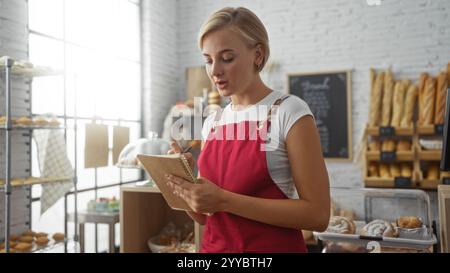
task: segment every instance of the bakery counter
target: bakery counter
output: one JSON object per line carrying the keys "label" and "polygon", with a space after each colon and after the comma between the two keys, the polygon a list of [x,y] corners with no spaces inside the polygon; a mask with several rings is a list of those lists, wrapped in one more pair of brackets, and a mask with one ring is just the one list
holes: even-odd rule
{"label": "bakery counter", "polygon": [[200,229],[198,224],[194,225],[194,221],[183,211],[175,210],[171,209],[167,204],[158,188],[150,185],[140,186],[136,185],[121,187],[120,208],[120,220],[121,240],[120,253],[144,253],[151,252],[148,243],[149,239],[159,235],[162,230],[169,225],[173,224],[179,227],[188,226],[192,226],[194,230],[195,234],[196,251],[198,251]]}

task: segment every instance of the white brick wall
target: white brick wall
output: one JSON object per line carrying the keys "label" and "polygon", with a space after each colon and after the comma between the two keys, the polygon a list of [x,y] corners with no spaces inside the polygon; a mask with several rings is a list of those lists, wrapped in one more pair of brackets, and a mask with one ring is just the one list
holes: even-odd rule
{"label": "white brick wall", "polygon": [[[19,60],[28,58],[28,13],[26,0],[0,0],[0,56],[6,55]],[[30,175],[30,136],[28,132],[22,131],[14,131],[12,137],[12,159],[11,171],[14,178],[26,177]],[[28,207],[30,203],[30,191],[23,188],[14,188],[12,196],[11,230],[11,234],[18,234],[27,228],[25,223],[30,221],[30,211]],[[30,87],[29,80],[17,77],[13,77],[11,95],[12,110],[11,112],[13,116],[27,116],[31,114],[30,93]],[[3,180],[5,176],[5,133],[3,130],[0,134],[0,175]],[[5,90],[4,75],[0,75],[0,115],[5,115]],[[4,238],[4,192],[0,189],[0,238]]]}
{"label": "white brick wall", "polygon": [[[178,99],[184,100],[185,68],[204,64],[196,42],[197,33],[203,21],[213,12],[225,6],[242,6],[250,8],[258,15],[267,27],[271,43],[271,60],[279,65],[279,69],[264,77],[272,88],[287,92],[286,77],[288,73],[350,69],[353,74],[352,114],[353,132],[353,146],[357,145],[368,117],[369,91],[369,68],[392,68],[396,77],[417,80],[419,73],[424,71],[434,74],[445,67],[450,58],[450,0],[383,0],[381,6],[368,6],[365,0],[341,0],[337,1],[325,0],[281,0],[275,1],[257,0],[212,1],[208,0],[144,1],[144,42],[145,114],[146,128],[161,131],[162,123],[170,105]],[[327,163],[332,186],[339,187],[362,187],[363,183],[360,170],[354,163]],[[430,193],[433,204],[433,218],[437,219],[436,194]]]}
{"label": "white brick wall", "polygon": [[155,131],[162,135],[163,122],[168,112],[169,108],[179,99],[179,80],[177,50],[177,35],[176,28],[177,8],[175,0],[141,0],[142,9],[141,13],[142,27],[143,75],[143,84],[144,134],[150,130]]}

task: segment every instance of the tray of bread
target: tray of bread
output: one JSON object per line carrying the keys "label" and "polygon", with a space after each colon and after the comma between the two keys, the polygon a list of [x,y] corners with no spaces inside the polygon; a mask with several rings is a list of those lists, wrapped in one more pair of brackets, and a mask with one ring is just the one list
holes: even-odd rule
{"label": "tray of bread", "polygon": [[323,241],[339,242],[343,242],[361,246],[366,246],[369,242],[374,241],[378,242],[383,247],[417,249],[426,249],[437,243],[437,240],[431,229],[424,225],[419,217],[411,216],[402,216],[395,223],[380,219],[376,219],[368,223],[364,221],[355,221],[342,216],[331,216],[327,230],[324,232],[315,232],[314,235],[319,239]]}
{"label": "tray of bread", "polygon": [[[20,235],[10,235],[10,253],[28,253],[44,251],[47,249],[54,247],[67,241],[64,233],[58,233],[50,234],[43,232],[35,232],[30,230],[24,232]],[[5,253],[5,242],[0,243],[0,253]]]}

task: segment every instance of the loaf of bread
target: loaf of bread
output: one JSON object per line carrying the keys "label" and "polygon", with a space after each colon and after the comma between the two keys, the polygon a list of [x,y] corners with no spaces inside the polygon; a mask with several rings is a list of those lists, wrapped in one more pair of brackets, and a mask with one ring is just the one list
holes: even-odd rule
{"label": "loaf of bread", "polygon": [[384,152],[394,152],[396,148],[396,144],[394,140],[390,139],[389,139],[382,141],[381,151]]}
{"label": "loaf of bread", "polygon": [[372,68],[371,67],[369,72],[370,84],[370,94],[371,98],[374,91],[374,86],[376,78],[376,73],[374,69]]}
{"label": "loaf of bread", "polygon": [[382,114],[381,121],[381,126],[389,126],[391,118],[392,108],[392,104],[394,89],[394,81],[392,71],[388,70],[385,75],[384,87],[383,94],[382,109],[381,116]]}
{"label": "loaf of bread", "polygon": [[442,124],[444,123],[446,102],[446,97],[447,93],[448,83],[447,73],[445,72],[441,72],[438,77],[437,80],[436,98],[435,111],[434,124]]}
{"label": "loaf of bread", "polygon": [[401,172],[400,167],[398,164],[391,164],[390,167],[390,173],[392,177],[397,177],[401,176]]}
{"label": "loaf of bread", "polygon": [[436,83],[435,79],[431,78],[428,78],[425,87],[423,105],[423,121],[422,125],[431,125],[433,124],[434,112],[435,101],[436,89]]}
{"label": "loaf of bread", "polygon": [[371,151],[380,151],[380,145],[379,141],[375,140],[373,140],[369,143],[368,147],[370,152]]}
{"label": "loaf of bread", "polygon": [[413,126],[412,122],[416,101],[417,100],[418,88],[414,85],[410,85],[407,92],[406,91],[405,102],[404,111],[401,122],[400,126],[403,127],[411,127]]}
{"label": "loaf of bread", "polygon": [[431,164],[428,166],[427,175],[426,179],[431,180],[438,180],[439,178],[439,165],[437,164]]}
{"label": "loaf of bread", "polygon": [[398,141],[396,149],[397,152],[402,151],[411,151],[411,147],[412,145],[411,141],[405,140],[402,140]]}
{"label": "loaf of bread", "polygon": [[381,103],[384,80],[384,72],[382,72],[377,75],[373,91],[371,98],[370,110],[369,121],[369,126],[373,127],[374,126],[378,126],[380,122]]}
{"label": "loaf of bread", "polygon": [[380,164],[379,169],[379,171],[380,177],[385,178],[391,178],[390,169],[389,170],[389,165],[385,164]]}
{"label": "loaf of bread", "polygon": [[424,93],[426,82],[429,76],[427,73],[421,73],[419,82],[418,101],[419,99],[418,108],[418,114],[419,119],[418,121],[420,126],[423,122],[423,107],[424,97]]}
{"label": "loaf of bread", "polygon": [[405,89],[405,85],[403,82],[399,81],[400,82],[396,82],[395,86],[393,102],[393,113],[391,122],[391,126],[395,127],[399,127],[403,113],[404,105]]}
{"label": "loaf of bread", "polygon": [[374,162],[371,162],[369,165],[368,169],[369,173],[369,177],[379,177],[378,164]]}
{"label": "loaf of bread", "polygon": [[408,163],[401,163],[401,176],[404,177],[410,177],[408,178],[412,177],[412,169],[410,164]]}

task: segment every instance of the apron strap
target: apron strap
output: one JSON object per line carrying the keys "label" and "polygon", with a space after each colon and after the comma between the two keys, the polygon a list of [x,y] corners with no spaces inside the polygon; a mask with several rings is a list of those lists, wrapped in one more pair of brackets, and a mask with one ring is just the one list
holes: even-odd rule
{"label": "apron strap", "polygon": [[276,107],[277,107],[286,99],[291,95],[283,95],[282,97],[277,99],[270,108],[268,114],[267,113],[267,118],[263,121],[258,121],[258,126],[257,126],[259,130],[263,128],[264,124],[267,120],[268,123],[271,119],[272,113],[274,113],[276,111]]}

